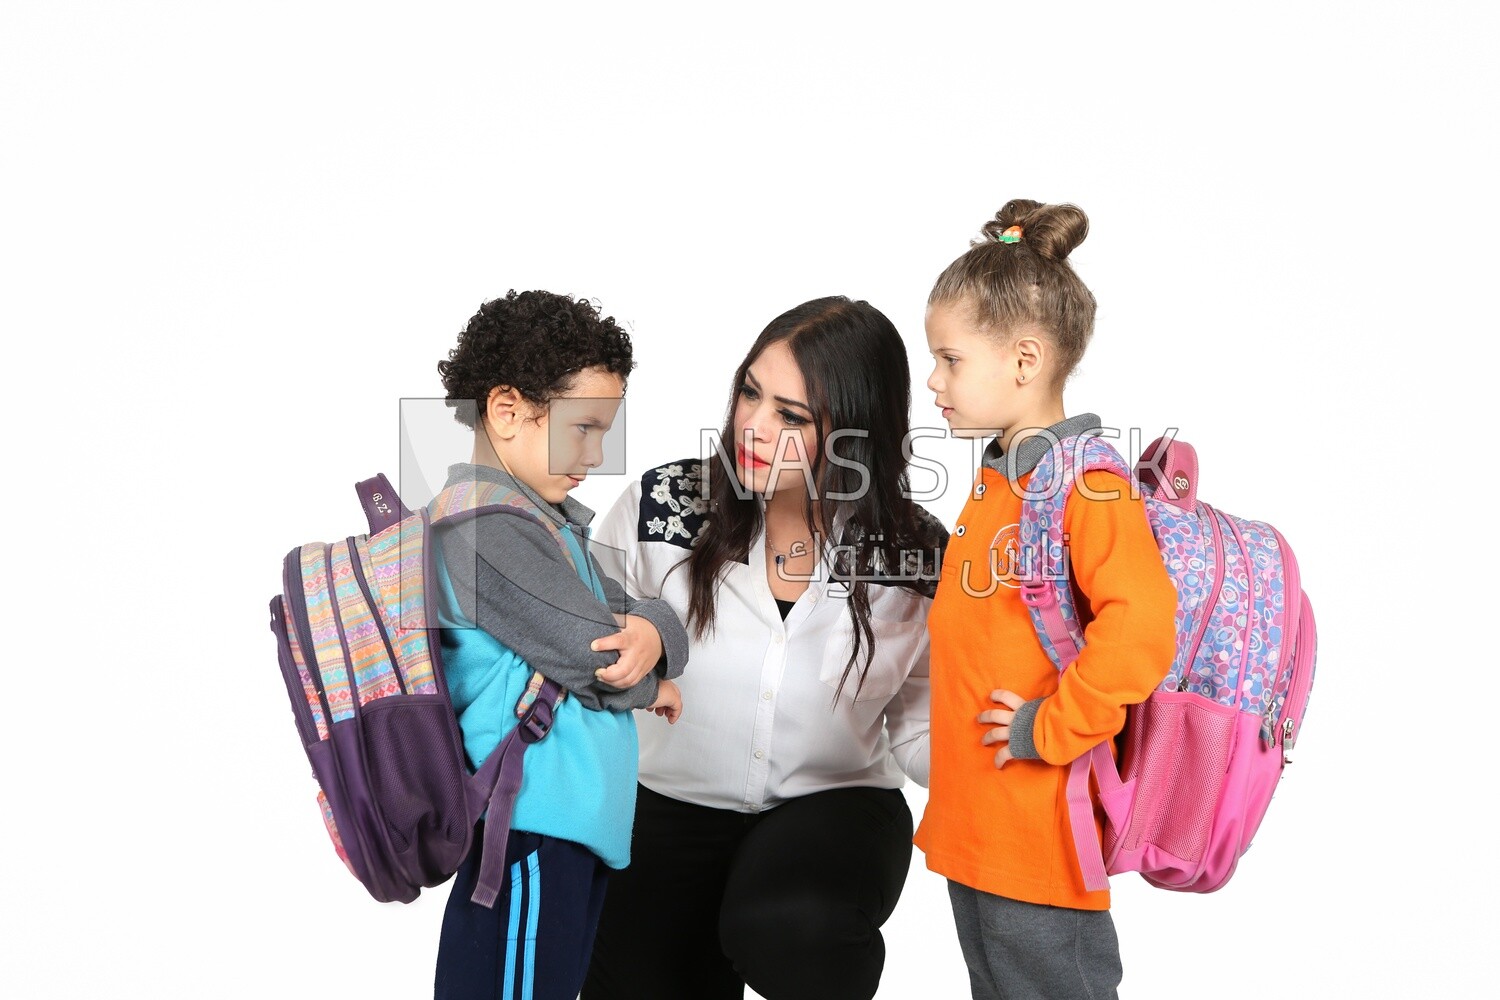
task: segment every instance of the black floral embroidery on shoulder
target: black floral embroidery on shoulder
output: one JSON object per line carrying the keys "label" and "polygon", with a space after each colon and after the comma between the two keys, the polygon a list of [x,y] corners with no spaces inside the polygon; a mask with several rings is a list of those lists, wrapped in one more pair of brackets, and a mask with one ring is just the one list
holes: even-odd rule
{"label": "black floral embroidery on shoulder", "polygon": [[704,464],[696,458],[663,465],[647,472],[642,476],[642,492],[638,522],[638,541],[664,541],[690,550],[697,542],[707,524],[708,502],[703,495]]}
{"label": "black floral embroidery on shoulder", "polygon": [[[856,577],[872,585],[904,587],[930,599],[935,594],[949,534],[940,522],[921,506],[916,504],[915,525],[920,537],[914,539],[894,540],[881,535],[872,536],[867,547],[864,531],[857,525],[847,525],[834,551],[831,578],[847,587],[848,581]],[[854,573],[851,557],[859,550],[865,550],[864,564]]]}
{"label": "black floral embroidery on shoulder", "polygon": [[915,505],[917,512],[916,520],[924,542],[919,548],[920,555],[914,568],[919,581],[915,589],[924,596],[930,598],[934,597],[941,572],[941,567],[949,538],[949,532],[941,521],[920,505]]}

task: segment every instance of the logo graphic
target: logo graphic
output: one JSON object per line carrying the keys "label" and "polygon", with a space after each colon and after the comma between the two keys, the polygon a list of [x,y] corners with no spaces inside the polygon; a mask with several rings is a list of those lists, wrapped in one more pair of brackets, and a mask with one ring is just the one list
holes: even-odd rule
{"label": "logo graphic", "polygon": [[991,561],[992,575],[995,581],[1013,589],[1019,589],[1024,569],[1021,558],[1019,523],[1013,523],[1002,528],[997,532],[991,544],[989,557]]}

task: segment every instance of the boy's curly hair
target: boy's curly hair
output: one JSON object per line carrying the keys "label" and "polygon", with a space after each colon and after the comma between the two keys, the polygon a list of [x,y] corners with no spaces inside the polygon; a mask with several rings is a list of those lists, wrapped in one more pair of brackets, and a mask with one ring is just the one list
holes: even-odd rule
{"label": "boy's curly hair", "polygon": [[485,302],[460,335],[457,344],[437,366],[451,407],[460,423],[474,429],[494,386],[511,386],[526,400],[540,406],[567,389],[574,374],[596,365],[627,379],[634,366],[631,339],[612,317],[601,317],[591,302],[540,290],[517,292],[512,289],[504,297]]}

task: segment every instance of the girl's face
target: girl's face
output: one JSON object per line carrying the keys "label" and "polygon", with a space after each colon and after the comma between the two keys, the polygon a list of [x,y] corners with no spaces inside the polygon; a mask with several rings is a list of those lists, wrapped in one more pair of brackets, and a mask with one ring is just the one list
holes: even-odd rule
{"label": "girl's face", "polygon": [[1030,380],[1028,360],[1016,344],[1007,345],[973,328],[964,302],[947,305],[935,305],[928,308],[925,322],[926,338],[936,366],[925,384],[935,393],[935,401],[955,437],[970,438],[990,436],[1013,426],[1023,417],[1022,376]]}
{"label": "girl's face", "polygon": [[603,438],[615,419],[625,389],[622,377],[597,366],[575,374],[570,389],[552,399],[544,409],[519,400],[514,416],[503,415],[491,422],[499,427],[499,439],[494,442],[511,473],[549,503],[559,503],[586,478],[589,470],[603,464]]}
{"label": "girl's face", "polygon": [[817,435],[802,373],[789,347],[783,340],[767,346],[750,364],[743,382],[738,389],[732,423],[737,474],[743,486],[757,493],[772,495],[778,490],[807,491],[811,483],[811,464],[817,452]]}

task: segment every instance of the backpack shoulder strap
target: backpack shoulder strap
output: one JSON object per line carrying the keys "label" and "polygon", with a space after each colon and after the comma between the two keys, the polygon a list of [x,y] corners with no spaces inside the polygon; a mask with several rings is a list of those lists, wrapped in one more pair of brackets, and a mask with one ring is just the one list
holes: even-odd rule
{"label": "backpack shoulder strap", "polygon": [[[486,817],[480,867],[471,901],[493,908],[503,884],[505,843],[522,780],[525,749],[549,735],[557,711],[567,691],[535,669],[514,710],[519,721],[495,747],[471,781],[467,793],[470,822]],[[546,528],[580,576],[585,575],[577,560],[584,557],[579,546],[569,544],[558,524],[533,512],[533,502],[518,490],[491,482],[473,481],[458,483],[443,490],[430,504],[430,525],[435,526],[491,513],[502,513],[525,518]]]}
{"label": "backpack shoulder strap", "polygon": [[522,516],[541,526],[550,534],[579,574],[584,576],[586,567],[579,567],[573,546],[568,545],[560,527],[549,518],[537,516],[533,511],[533,502],[519,491],[507,486],[483,481],[468,481],[454,484],[440,492],[429,505],[431,526],[496,512]]}
{"label": "backpack shoulder strap", "polygon": [[[1028,574],[1020,589],[1023,602],[1028,606],[1039,641],[1059,671],[1065,671],[1078,656],[1084,645],[1081,622],[1072,590],[1064,525],[1067,502],[1076,490],[1078,477],[1089,471],[1108,471],[1132,483],[1131,470],[1114,447],[1093,434],[1063,438],[1042,458],[1027,485],[1019,527],[1023,569]],[[1092,771],[1101,791],[1119,789],[1120,781],[1105,740],[1070,764],[1066,793],[1076,856],[1086,889],[1094,892],[1108,887],[1107,871],[1095,829],[1089,777]]]}
{"label": "backpack shoulder strap", "polygon": [[1072,590],[1064,525],[1066,506],[1076,489],[1078,477],[1089,471],[1107,471],[1131,482],[1130,468],[1112,445],[1092,433],[1061,438],[1043,457],[1027,483],[1018,530],[1024,580],[1020,593],[1030,612],[1041,644],[1058,670],[1063,670],[1077,657],[1083,646],[1082,629]]}

